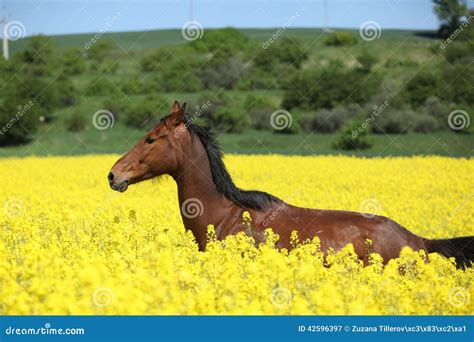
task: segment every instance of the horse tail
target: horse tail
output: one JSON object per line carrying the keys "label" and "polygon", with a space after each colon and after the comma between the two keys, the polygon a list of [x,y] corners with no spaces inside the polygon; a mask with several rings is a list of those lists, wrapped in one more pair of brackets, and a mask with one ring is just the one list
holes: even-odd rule
{"label": "horse tail", "polygon": [[428,253],[438,253],[448,258],[454,257],[456,264],[457,268],[464,269],[468,267],[472,267],[474,262],[474,236],[468,236],[466,237],[461,237],[449,239],[442,239],[428,240],[426,245]]}

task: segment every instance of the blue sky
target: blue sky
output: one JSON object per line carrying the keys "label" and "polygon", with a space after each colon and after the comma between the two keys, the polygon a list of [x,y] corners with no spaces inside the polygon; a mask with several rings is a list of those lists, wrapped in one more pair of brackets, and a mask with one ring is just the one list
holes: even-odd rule
{"label": "blue sky", "polygon": [[[1,15],[7,15],[10,21],[17,20],[23,23],[27,35],[38,34],[61,34],[95,32],[105,28],[110,32],[146,30],[169,28],[179,28],[190,19],[190,0],[140,0],[136,1],[110,0],[0,0]],[[293,16],[290,27],[322,27],[324,23],[323,0],[194,0],[194,14],[193,19],[199,21],[205,28],[230,26],[241,27],[281,27]],[[431,0],[328,0],[328,10],[329,26],[341,28],[358,28],[361,23],[369,20],[376,21],[382,28],[419,29],[434,29],[438,27],[438,21],[434,13]],[[474,1],[469,1],[470,6],[474,6]]]}

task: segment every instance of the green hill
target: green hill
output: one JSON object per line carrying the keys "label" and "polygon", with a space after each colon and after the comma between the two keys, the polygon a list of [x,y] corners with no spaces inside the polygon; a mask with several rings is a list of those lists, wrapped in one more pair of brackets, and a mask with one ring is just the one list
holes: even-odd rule
{"label": "green hill", "polygon": [[[101,37],[107,37],[112,39],[120,45],[124,50],[135,50],[158,47],[176,44],[181,44],[185,42],[181,34],[181,29],[169,29],[167,30],[139,31],[133,32],[118,32],[104,33]],[[379,41],[405,41],[427,39],[434,34],[434,31],[391,30],[383,30]],[[70,47],[80,47],[93,38],[98,33],[87,33],[83,34],[55,35],[49,36],[54,40],[56,47],[60,50]],[[304,40],[310,40],[327,35],[322,29],[304,28],[290,28],[285,30],[285,34],[297,37]],[[253,39],[264,41],[273,35],[279,28],[253,29],[238,29]],[[27,38],[11,42],[10,50],[12,54],[25,48],[31,37],[25,37]],[[358,30],[340,30],[351,32],[358,35]]]}

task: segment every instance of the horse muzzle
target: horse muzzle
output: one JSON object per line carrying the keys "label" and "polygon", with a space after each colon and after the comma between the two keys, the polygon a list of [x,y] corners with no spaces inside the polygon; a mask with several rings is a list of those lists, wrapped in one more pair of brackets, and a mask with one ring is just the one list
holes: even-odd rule
{"label": "horse muzzle", "polygon": [[116,191],[123,192],[127,190],[130,181],[127,179],[121,181],[117,181],[117,178],[111,171],[108,176],[109,186],[110,184],[111,189],[115,190]]}

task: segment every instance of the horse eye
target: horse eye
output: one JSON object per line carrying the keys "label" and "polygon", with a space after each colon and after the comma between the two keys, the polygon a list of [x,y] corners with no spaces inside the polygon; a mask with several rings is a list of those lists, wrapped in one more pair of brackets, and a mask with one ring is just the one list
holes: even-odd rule
{"label": "horse eye", "polygon": [[152,144],[155,140],[153,137],[149,136],[146,138],[146,143],[148,144]]}

